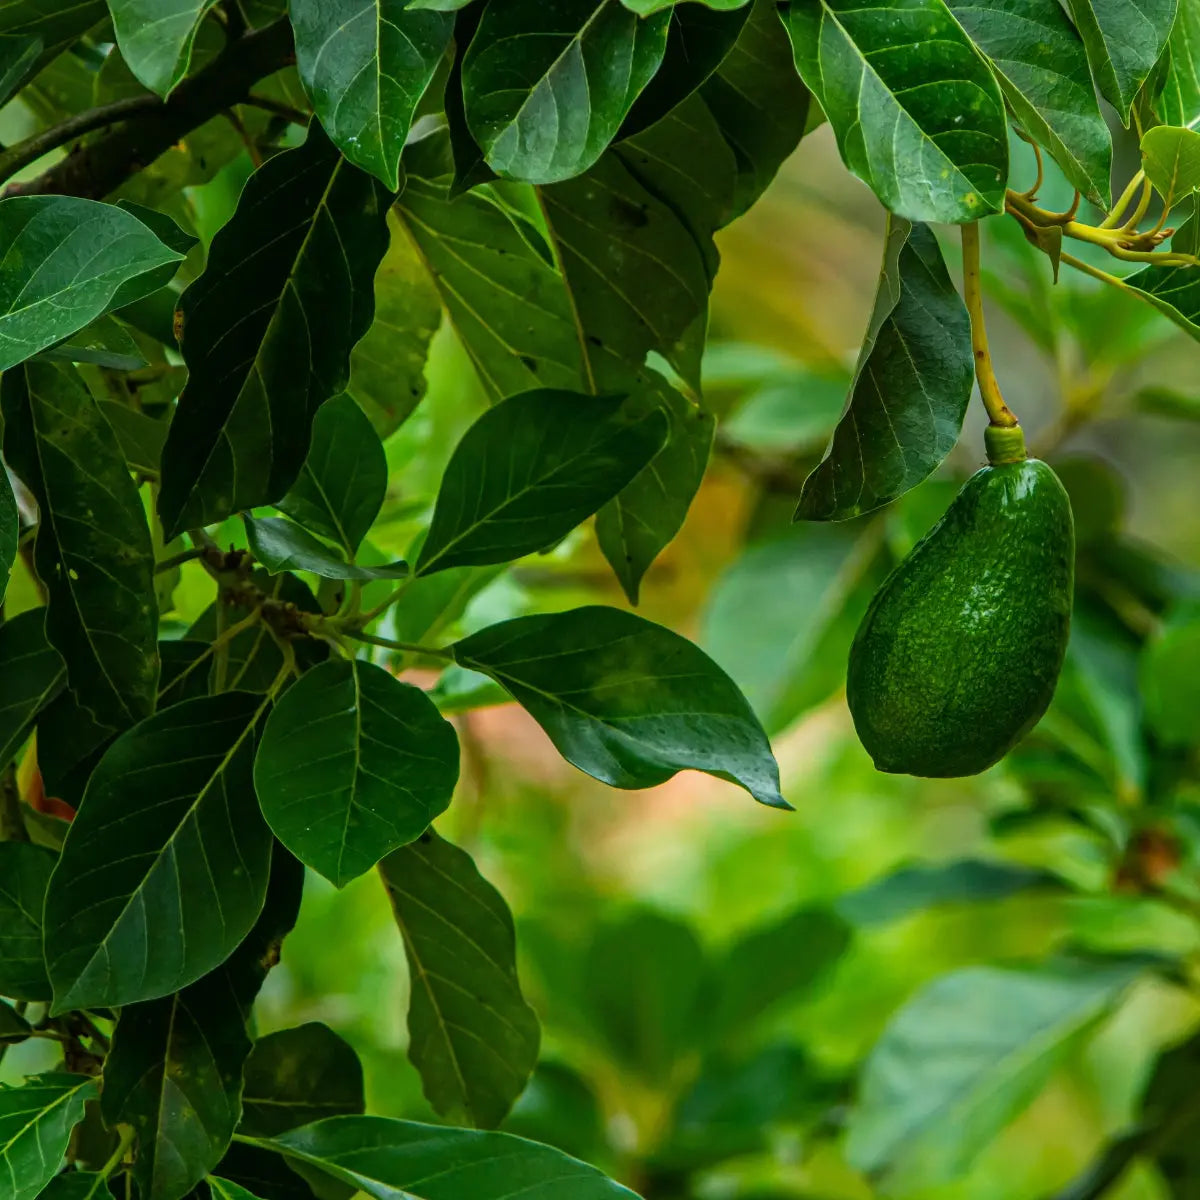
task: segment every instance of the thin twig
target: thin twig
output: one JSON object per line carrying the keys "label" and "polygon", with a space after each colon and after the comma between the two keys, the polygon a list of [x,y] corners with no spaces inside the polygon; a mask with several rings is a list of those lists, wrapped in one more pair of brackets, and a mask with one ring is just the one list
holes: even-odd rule
{"label": "thin twig", "polygon": [[245,100],[246,104],[282,118],[292,123],[303,127],[308,125],[310,121],[310,116],[299,109],[270,97],[251,92]]}
{"label": "thin twig", "polygon": [[370,634],[357,630],[346,629],[344,634],[352,639],[372,645],[403,652],[453,661],[453,655],[449,650],[403,642]]}

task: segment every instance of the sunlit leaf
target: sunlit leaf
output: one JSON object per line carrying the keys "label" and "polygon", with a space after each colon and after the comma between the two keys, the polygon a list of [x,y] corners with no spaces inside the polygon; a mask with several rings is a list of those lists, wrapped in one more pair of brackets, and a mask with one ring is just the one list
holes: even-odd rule
{"label": "sunlit leaf", "polygon": [[126,64],[135,76],[149,89],[165,97],[177,86],[187,72],[199,26],[205,16],[216,4],[215,0],[108,0],[117,41]]}
{"label": "sunlit leaf", "polygon": [[1168,211],[1182,200],[1200,189],[1200,131],[1163,125],[1152,128],[1143,135],[1141,142],[1142,164],[1147,177],[1163,199],[1163,203]]}
{"label": "sunlit leaf", "polygon": [[97,1095],[97,1083],[92,1077],[76,1074],[54,1073],[31,1077],[20,1087],[0,1085],[0,1178],[6,1178],[5,1200],[34,1200],[61,1167],[72,1130],[82,1116],[85,1103]]}
{"label": "sunlit leaf", "polygon": [[409,573],[408,565],[402,562],[376,567],[365,567],[348,563],[334,550],[326,546],[300,526],[282,518],[258,518],[244,517],[249,547],[256,560],[272,575],[290,571],[307,571],[327,579],[366,580],[402,578]]}

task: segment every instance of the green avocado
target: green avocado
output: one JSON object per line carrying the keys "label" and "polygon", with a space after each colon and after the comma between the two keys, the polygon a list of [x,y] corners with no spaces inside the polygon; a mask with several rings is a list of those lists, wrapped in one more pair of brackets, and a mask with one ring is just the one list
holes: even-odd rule
{"label": "green avocado", "polygon": [[[848,698],[858,735],[880,771],[928,777],[955,777],[979,773],[994,764],[1036,724],[1051,701],[1066,649],[1072,601],[1074,549],[1073,519],[1067,493],[1053,470],[1043,461],[1024,458],[1024,442],[1010,429],[1008,439],[988,438],[993,460],[966,483],[942,518],[880,586],[850,648]],[[1020,461],[996,461],[999,444],[1019,447]]]}

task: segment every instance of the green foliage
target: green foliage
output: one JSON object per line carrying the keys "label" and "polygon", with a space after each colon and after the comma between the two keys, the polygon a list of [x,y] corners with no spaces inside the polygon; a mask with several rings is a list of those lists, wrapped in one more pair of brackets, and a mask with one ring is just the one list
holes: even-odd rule
{"label": "green foliage", "polygon": [[[1200,890],[1200,581],[1149,538],[1156,471],[1126,491],[1104,459],[1191,446],[1200,317],[1200,2],[789,0],[0,0],[0,1200],[396,1200],[686,1200],[970,1196],[1020,1113],[1068,1070],[1110,1013],[1136,1024],[1141,997],[1193,988]],[[1139,1042],[1147,1085],[1105,1100],[1109,1141],[1065,1194],[1093,1200],[1140,1162],[1177,1198],[1196,1190],[1195,1031],[1176,1027]],[[1065,499],[1040,466],[1006,461],[986,474],[1021,482],[981,521],[950,500],[980,454],[968,400],[977,379],[995,447],[1019,416],[1061,474],[1079,519],[1077,556],[1067,542]],[[994,773],[944,786],[882,779],[844,738],[848,656],[853,714],[879,764],[929,774]],[[883,264],[852,377],[842,289],[871,287],[848,253]],[[651,810],[654,878],[632,888],[643,850],[599,833],[609,813]],[[983,324],[983,295],[1004,312],[1032,350],[993,364]],[[912,834],[953,812],[936,862],[911,857]],[[629,791],[666,786],[643,805],[595,802],[596,782]],[[1167,542],[1186,553],[1193,505],[1171,503]],[[1012,374],[1034,395],[1062,391],[1056,416],[997,386]],[[882,619],[922,633],[895,655],[874,636]],[[950,275],[956,261],[940,224],[963,225],[963,298]],[[821,174],[837,157],[867,188],[842,192]],[[582,793],[571,814],[537,808],[550,789]],[[383,994],[387,1015],[368,1020],[357,972]],[[837,830],[805,858],[789,829]],[[923,921],[941,931],[923,960],[907,939]],[[510,787],[498,758],[541,761]],[[880,753],[884,740],[921,742],[918,757]],[[801,167],[759,204],[791,154]],[[781,773],[770,739],[794,731]],[[691,848],[710,829],[703,877]]]}

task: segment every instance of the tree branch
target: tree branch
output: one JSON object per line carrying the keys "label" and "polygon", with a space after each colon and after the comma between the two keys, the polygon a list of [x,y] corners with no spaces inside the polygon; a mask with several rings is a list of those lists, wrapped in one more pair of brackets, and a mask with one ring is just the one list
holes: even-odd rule
{"label": "tree branch", "polygon": [[120,186],[131,175],[144,168],[195,129],[227,109],[246,100],[252,86],[295,60],[290,23],[285,19],[232,43],[213,63],[178,87],[168,100],[149,105],[146,112],[95,141],[81,147],[32,180],[9,184],[3,196],[65,194],[100,200]]}

